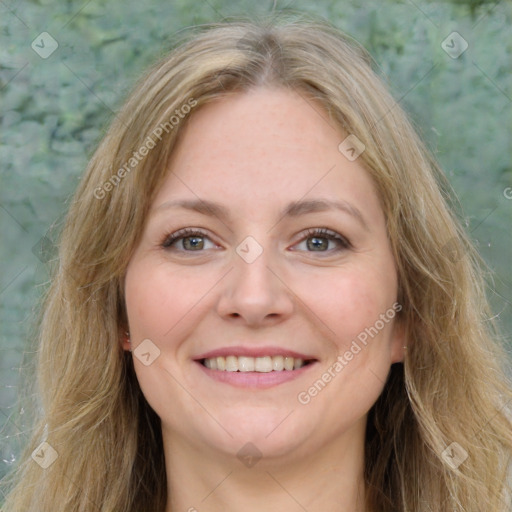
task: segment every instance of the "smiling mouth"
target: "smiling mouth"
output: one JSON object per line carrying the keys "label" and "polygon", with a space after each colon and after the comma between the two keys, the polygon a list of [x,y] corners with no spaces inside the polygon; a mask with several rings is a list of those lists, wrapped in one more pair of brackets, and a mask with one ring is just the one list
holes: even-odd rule
{"label": "smiling mouth", "polygon": [[201,359],[200,363],[208,369],[229,372],[254,372],[263,373],[289,371],[297,370],[316,361],[313,359],[308,360],[287,356],[267,356],[259,357],[237,356],[232,355],[225,357],[221,356],[210,358]]}

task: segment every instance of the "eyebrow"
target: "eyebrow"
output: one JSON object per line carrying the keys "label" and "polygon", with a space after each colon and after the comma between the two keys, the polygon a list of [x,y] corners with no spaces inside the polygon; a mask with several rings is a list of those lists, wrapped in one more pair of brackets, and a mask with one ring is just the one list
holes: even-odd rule
{"label": "eyebrow", "polygon": [[[290,202],[281,212],[280,219],[284,217],[296,217],[311,213],[333,210],[341,211],[353,217],[369,232],[369,228],[360,210],[346,201],[342,200],[313,199],[309,200],[302,200]],[[181,208],[197,212],[204,215],[214,216],[223,221],[230,219],[229,209],[218,203],[207,200],[195,199],[184,199],[180,200],[173,200],[165,202],[154,209],[154,213],[173,208]]]}

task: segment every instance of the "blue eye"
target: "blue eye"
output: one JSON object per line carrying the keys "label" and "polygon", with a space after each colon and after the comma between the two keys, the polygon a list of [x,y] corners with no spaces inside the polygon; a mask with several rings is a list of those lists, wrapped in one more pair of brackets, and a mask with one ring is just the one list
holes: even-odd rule
{"label": "blue eye", "polygon": [[[337,233],[326,228],[313,228],[306,231],[301,241],[296,246],[306,243],[306,252],[335,252],[351,248],[350,242],[344,237]],[[205,232],[198,229],[185,228],[167,236],[161,244],[164,249],[173,249],[185,252],[200,252],[207,249],[216,247]],[[207,241],[212,245],[209,248]],[[335,245],[334,249],[329,246]]]}
{"label": "blue eye", "polygon": [[[314,229],[307,230],[303,239],[298,245],[305,243],[308,250],[308,252],[326,252],[337,251],[350,248],[351,246],[350,242],[344,237],[335,232],[325,228],[312,228]],[[333,249],[329,249],[331,242],[338,246]]]}
{"label": "blue eye", "polygon": [[208,237],[205,232],[195,229],[185,228],[167,236],[161,246],[167,249],[173,247],[177,242],[182,241],[180,250],[191,251],[200,251],[205,248],[205,241]]}

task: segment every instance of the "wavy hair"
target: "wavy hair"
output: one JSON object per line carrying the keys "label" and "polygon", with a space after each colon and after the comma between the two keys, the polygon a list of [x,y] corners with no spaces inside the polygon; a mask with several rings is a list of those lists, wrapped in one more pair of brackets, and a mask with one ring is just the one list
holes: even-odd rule
{"label": "wavy hair", "polygon": [[[146,401],[137,382],[131,355],[122,349],[120,340],[127,323],[122,286],[127,265],[142,233],[148,209],[165,175],[174,146],[187,121],[201,106],[226,95],[258,87],[287,88],[321,103],[334,125],[355,136],[367,147],[359,158],[377,187],[398,272],[400,317],[407,330],[408,348],[403,363],[393,364],[381,396],[369,412],[365,448],[365,473],[368,510],[383,512],[503,512],[510,503],[510,470],[512,454],[512,424],[508,406],[512,399],[512,387],[504,365],[509,361],[488,307],[482,263],[451,208],[451,190],[443,174],[377,73],[365,49],[323,21],[301,18],[274,18],[260,22],[230,21],[191,30],[187,39],[158,63],[141,79],[115,119],[92,157],[71,204],[60,241],[58,265],[44,302],[37,343],[37,392],[40,399],[31,436],[20,462],[9,478],[9,493],[2,512],[165,511],[167,494],[160,419]],[[44,439],[58,452],[57,460],[44,470],[29,455]],[[135,163],[131,160],[143,145],[149,146],[148,136],[155,144]],[[460,465],[453,464],[453,456],[468,455]],[[171,117],[185,112],[175,124]]]}

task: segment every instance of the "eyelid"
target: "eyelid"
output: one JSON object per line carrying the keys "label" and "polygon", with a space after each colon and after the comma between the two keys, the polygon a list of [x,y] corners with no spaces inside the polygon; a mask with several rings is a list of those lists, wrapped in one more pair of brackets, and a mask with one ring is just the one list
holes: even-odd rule
{"label": "eyelid", "polygon": [[300,238],[295,242],[294,246],[304,242],[309,238],[324,238],[338,242],[340,246],[334,249],[323,251],[296,251],[298,252],[315,253],[322,254],[326,256],[345,250],[353,249],[353,245],[347,237],[338,232],[325,227],[317,227],[313,228],[309,228],[299,234]]}
{"label": "eyelid", "polygon": [[[353,247],[349,239],[343,235],[335,231],[325,227],[316,227],[314,228],[309,228],[301,232],[298,239],[293,245],[293,247],[306,240],[314,237],[337,241],[341,246],[336,249],[332,249],[327,251],[299,251],[306,252],[330,254],[337,251],[351,249]],[[201,228],[186,227],[165,235],[159,246],[169,250],[174,243],[185,238],[196,236],[206,238],[215,244],[208,232]],[[177,250],[183,253],[204,252],[204,250],[195,251]]]}
{"label": "eyelid", "polygon": [[[211,239],[210,235],[204,230],[200,228],[195,228],[188,227],[177,230],[171,233],[166,234],[160,244],[164,248],[170,248],[172,243],[184,238],[195,236],[201,236],[205,238]],[[194,252],[192,251],[180,251],[183,252]]]}

